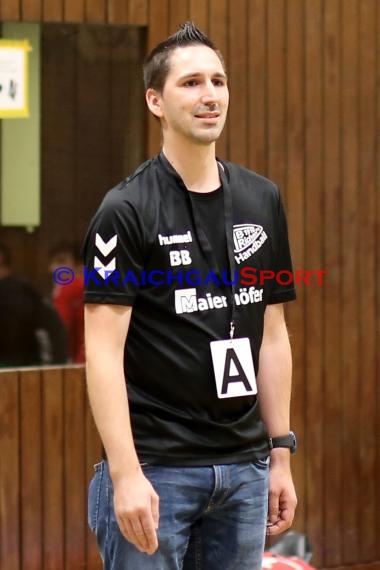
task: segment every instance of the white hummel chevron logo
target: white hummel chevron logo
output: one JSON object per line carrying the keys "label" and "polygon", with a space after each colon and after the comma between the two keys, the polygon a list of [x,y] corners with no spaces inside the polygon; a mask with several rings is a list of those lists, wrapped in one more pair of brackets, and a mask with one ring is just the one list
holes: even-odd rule
{"label": "white hummel chevron logo", "polygon": [[116,260],[115,256],[108,264],[109,265],[104,265],[98,258],[96,255],[94,258],[94,267],[95,269],[103,279],[104,280],[108,278],[116,268]]}
{"label": "white hummel chevron logo", "polygon": [[95,244],[97,248],[102,254],[103,256],[107,257],[112,250],[116,247],[117,243],[117,235],[115,234],[108,242],[104,242],[104,241],[98,232],[96,235]]}

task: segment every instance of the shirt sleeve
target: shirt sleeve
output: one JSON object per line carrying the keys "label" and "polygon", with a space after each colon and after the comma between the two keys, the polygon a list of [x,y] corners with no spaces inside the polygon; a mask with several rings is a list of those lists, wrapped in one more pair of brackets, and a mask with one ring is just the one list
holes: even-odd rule
{"label": "shirt sleeve", "polygon": [[91,303],[132,305],[138,293],[143,265],[143,252],[144,236],[138,213],[135,207],[126,199],[111,195],[106,197],[90,224],[83,246],[84,274],[84,303]]}
{"label": "shirt sleeve", "polygon": [[277,192],[278,202],[276,228],[277,243],[276,248],[276,260],[274,270],[276,277],[273,281],[273,287],[269,299],[268,304],[282,303],[296,299],[296,291],[294,285],[294,276],[288,236],[287,223],[282,200],[279,192]]}

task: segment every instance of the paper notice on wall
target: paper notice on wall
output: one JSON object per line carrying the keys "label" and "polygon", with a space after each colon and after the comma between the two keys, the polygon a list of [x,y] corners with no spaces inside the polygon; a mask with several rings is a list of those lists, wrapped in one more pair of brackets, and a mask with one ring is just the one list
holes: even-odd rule
{"label": "paper notice on wall", "polygon": [[29,116],[29,100],[28,61],[28,53],[31,49],[30,43],[26,40],[19,41],[15,40],[0,39],[0,118],[20,118]]}

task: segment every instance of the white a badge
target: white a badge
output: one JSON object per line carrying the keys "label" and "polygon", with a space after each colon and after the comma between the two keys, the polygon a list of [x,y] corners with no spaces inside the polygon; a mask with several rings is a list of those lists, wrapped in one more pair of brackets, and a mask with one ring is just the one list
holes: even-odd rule
{"label": "white a badge", "polygon": [[215,341],[210,343],[215,378],[218,396],[220,398],[227,398],[254,395],[257,393],[257,386],[249,339],[247,338],[240,338],[227,340]]}

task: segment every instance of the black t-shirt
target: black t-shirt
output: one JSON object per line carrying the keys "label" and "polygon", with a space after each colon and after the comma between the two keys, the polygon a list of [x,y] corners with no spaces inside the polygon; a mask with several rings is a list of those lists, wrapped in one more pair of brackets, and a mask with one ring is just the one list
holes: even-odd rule
{"label": "black t-shirt", "polygon": [[[261,420],[256,396],[249,396],[219,399],[216,390],[209,345],[210,341],[228,338],[231,313],[231,286],[224,282],[209,278],[211,269],[216,275],[225,259],[218,252],[225,248],[225,238],[219,249],[213,241],[213,233],[202,228],[202,215],[197,208],[200,200],[187,190],[179,176],[162,154],[145,163],[130,177],[108,192],[90,225],[84,245],[85,281],[85,303],[134,305],[125,350],[125,369],[134,441],[141,461],[164,464],[201,465],[247,461],[267,455],[269,449],[266,430]],[[249,337],[257,376],[265,307],[271,303],[281,303],[296,298],[293,285],[281,285],[275,280],[253,285],[244,284],[242,268],[253,267],[257,270],[292,270],[284,213],[277,187],[267,179],[234,164],[222,162],[225,178],[232,195],[234,259],[238,280],[235,289],[235,337]],[[214,220],[217,225],[224,229],[224,220]]]}
{"label": "black t-shirt", "polygon": [[196,208],[200,217],[201,223],[216,259],[218,268],[220,271],[224,270],[229,271],[229,267],[225,229],[224,222],[224,209],[223,188],[221,187],[213,191],[205,193],[195,192],[190,192],[190,197],[193,203],[194,208]]}

